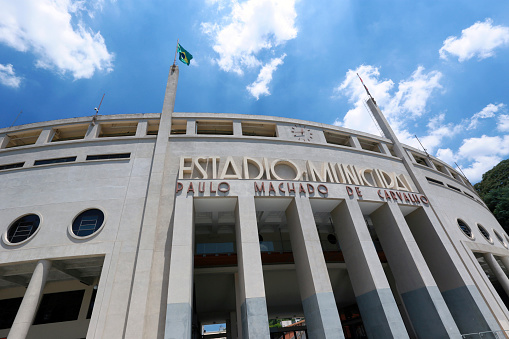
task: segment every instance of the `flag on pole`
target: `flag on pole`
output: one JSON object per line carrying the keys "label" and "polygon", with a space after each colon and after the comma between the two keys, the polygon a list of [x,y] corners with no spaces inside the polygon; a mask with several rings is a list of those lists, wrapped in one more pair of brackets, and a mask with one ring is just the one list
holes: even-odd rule
{"label": "flag on pole", "polygon": [[188,65],[189,67],[190,62],[193,57],[193,56],[178,43],[178,50],[179,60]]}

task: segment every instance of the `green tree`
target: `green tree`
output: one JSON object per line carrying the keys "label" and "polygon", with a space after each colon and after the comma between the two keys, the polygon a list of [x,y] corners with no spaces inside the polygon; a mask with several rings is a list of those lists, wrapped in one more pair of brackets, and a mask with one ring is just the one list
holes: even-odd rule
{"label": "green tree", "polygon": [[482,179],[479,183],[475,184],[474,187],[485,202],[505,231],[509,233],[509,159],[502,161],[490,170],[483,174]]}

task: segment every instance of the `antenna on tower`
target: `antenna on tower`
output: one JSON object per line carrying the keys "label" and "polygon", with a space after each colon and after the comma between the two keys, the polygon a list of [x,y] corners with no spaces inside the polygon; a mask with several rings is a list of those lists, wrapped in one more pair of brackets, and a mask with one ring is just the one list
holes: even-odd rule
{"label": "antenna on tower", "polygon": [[457,162],[454,162],[457,167],[463,175],[466,179],[467,177],[466,176],[459,165],[458,166]]}
{"label": "antenna on tower", "polygon": [[101,105],[105,95],[105,93],[104,93],[100,102],[99,106],[95,108],[94,109],[96,113],[95,116],[97,116],[99,112],[100,108]]}
{"label": "antenna on tower", "polygon": [[372,100],[375,104],[376,105],[377,105],[375,100],[370,93],[367,87],[364,83],[362,79],[358,73],[357,74],[357,75],[359,78],[368,95]]}
{"label": "antenna on tower", "polygon": [[414,135],[417,140],[424,151],[427,157],[429,158],[430,156],[427,151],[425,147],[423,146],[421,142],[417,136],[418,135]]}
{"label": "antenna on tower", "polygon": [[10,127],[12,127],[15,123],[19,117],[22,113],[22,110],[21,110],[13,122]]}

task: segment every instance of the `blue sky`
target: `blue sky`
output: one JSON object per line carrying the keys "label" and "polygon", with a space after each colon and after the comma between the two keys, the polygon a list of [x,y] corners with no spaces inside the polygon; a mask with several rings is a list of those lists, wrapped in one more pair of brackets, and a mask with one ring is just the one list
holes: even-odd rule
{"label": "blue sky", "polygon": [[180,63],[180,76],[175,110],[181,112],[217,112],[255,114],[287,117],[327,123],[379,134],[362,103],[366,95],[354,74],[359,73],[403,142],[418,147],[413,134],[417,134],[428,151],[454,166],[455,160],[473,183],[479,181],[482,174],[509,155],[509,1],[409,1],[209,0],[167,1],[101,0],[86,1],[58,0],[0,0],[0,127],[9,127],[22,109],[16,124],[91,115],[105,92],[100,114],[160,112],[169,68],[173,61],[177,38],[194,57],[190,67]]}

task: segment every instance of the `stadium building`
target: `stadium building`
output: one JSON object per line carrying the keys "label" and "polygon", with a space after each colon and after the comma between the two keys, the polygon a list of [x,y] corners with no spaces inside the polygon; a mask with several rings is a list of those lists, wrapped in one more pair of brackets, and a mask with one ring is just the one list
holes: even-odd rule
{"label": "stadium building", "polygon": [[[179,69],[173,65],[169,74],[162,113],[81,117],[0,129],[0,338],[215,338],[291,338],[289,328],[309,338],[499,338],[509,329],[508,236],[465,178],[453,168],[432,156],[399,142],[372,97],[366,103],[386,137],[308,121],[255,115],[173,112]],[[269,328],[269,319],[297,319],[302,321],[287,328]],[[226,334],[203,334],[203,324],[226,324]]]}

